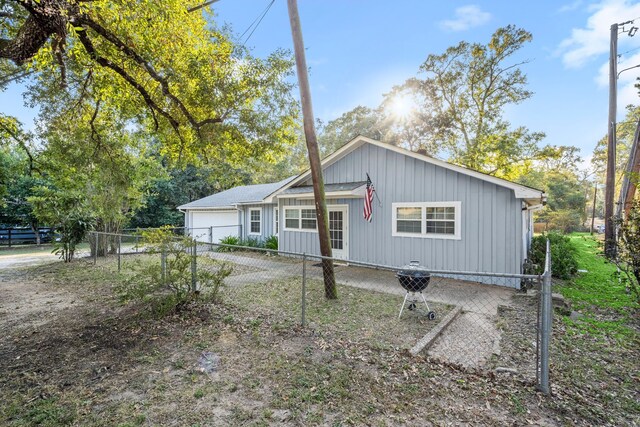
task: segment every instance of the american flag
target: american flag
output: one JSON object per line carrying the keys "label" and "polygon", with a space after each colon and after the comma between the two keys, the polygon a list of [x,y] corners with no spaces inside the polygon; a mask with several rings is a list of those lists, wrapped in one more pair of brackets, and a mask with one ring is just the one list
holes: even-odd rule
{"label": "american flag", "polygon": [[364,203],[364,207],[363,216],[366,221],[371,222],[372,218],[372,205],[373,197],[375,190],[370,178],[367,173],[366,191]]}

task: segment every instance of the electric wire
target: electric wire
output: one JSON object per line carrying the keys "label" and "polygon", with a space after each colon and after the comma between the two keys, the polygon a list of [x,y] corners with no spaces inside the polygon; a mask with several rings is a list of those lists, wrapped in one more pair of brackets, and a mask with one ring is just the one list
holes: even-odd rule
{"label": "electric wire", "polygon": [[241,39],[250,31],[245,40],[242,43],[244,47],[260,24],[272,6],[275,2],[275,0],[271,0],[267,6],[254,20],[245,31],[241,34],[239,38]]}

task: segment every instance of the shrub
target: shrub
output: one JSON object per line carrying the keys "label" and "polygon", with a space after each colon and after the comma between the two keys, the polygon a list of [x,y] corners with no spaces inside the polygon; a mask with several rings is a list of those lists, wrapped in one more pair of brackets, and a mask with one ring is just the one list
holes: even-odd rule
{"label": "shrub", "polygon": [[620,276],[628,291],[633,294],[636,302],[640,303],[640,201],[635,200],[632,205],[625,220],[618,220],[619,232],[618,252],[617,256],[616,263],[620,272]]}
{"label": "shrub", "polygon": [[[221,239],[219,243],[223,245],[226,245],[239,246],[241,242],[239,237],[230,235],[225,237]],[[226,246],[218,246],[216,250],[218,252],[231,252],[236,250],[238,249]]]}
{"label": "shrub", "polygon": [[575,249],[569,238],[562,234],[554,232],[550,232],[545,234],[534,237],[529,254],[529,260],[535,265],[534,270],[537,274],[543,273],[544,269],[546,250],[546,243],[547,239],[551,242],[552,277],[561,279],[568,279],[577,272],[577,262]]}
{"label": "shrub", "polygon": [[258,239],[252,237],[248,237],[245,241],[241,241],[240,245],[243,246],[253,248],[264,248],[264,243]]}
{"label": "shrub", "polygon": [[268,249],[277,250],[278,248],[278,237],[274,235],[268,237],[267,238],[264,243],[264,247]]}
{"label": "shrub", "polygon": [[193,256],[192,252],[193,242],[189,237],[176,237],[167,227],[143,232],[144,245],[148,248],[147,253],[158,255],[158,259],[165,258],[164,270],[161,262],[156,262],[144,264],[138,261],[133,275],[122,284],[117,286],[115,290],[117,294],[124,303],[133,300],[153,301],[161,308],[162,313],[166,313],[193,299],[202,291],[208,297],[215,299],[227,276],[231,274],[232,268],[224,263],[217,263],[213,260],[208,258],[199,258],[195,279],[199,286],[197,290],[192,287],[192,266]]}

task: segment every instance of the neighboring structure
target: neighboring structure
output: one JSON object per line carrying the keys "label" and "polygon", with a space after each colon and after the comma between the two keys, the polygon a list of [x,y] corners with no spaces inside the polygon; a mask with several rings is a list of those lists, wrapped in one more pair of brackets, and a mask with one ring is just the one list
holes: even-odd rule
{"label": "neighboring structure", "polygon": [[[542,207],[546,199],[544,192],[364,137],[358,136],[322,161],[329,216],[330,233],[334,257],[342,259],[400,266],[414,259],[430,269],[501,273],[520,273],[533,235],[532,211]],[[236,217],[236,235],[264,238],[273,234],[279,236],[279,250],[320,254],[310,173],[306,172],[278,183],[234,188],[182,206],[187,227],[229,226]],[[363,219],[363,204],[368,173],[379,197],[373,201],[373,221],[369,223]],[[213,235],[213,241],[224,235],[233,234],[220,232]]]}

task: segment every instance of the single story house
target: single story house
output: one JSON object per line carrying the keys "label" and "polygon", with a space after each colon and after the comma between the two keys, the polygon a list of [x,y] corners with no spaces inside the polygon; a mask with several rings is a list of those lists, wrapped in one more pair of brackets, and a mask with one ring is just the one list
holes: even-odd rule
{"label": "single story house", "polygon": [[[520,273],[533,236],[533,211],[545,205],[546,197],[543,191],[475,171],[359,135],[322,161],[333,254],[335,258],[396,266],[402,266],[415,259],[430,269],[500,273]],[[226,234],[263,239],[271,235],[278,235],[280,251],[319,254],[319,249],[313,192],[310,171],[298,175],[277,183],[238,187],[180,206],[185,213],[185,226],[189,228],[212,227],[217,231],[207,236],[213,243]],[[366,221],[363,216],[367,174],[371,179],[377,195],[374,199],[372,221]]]}

